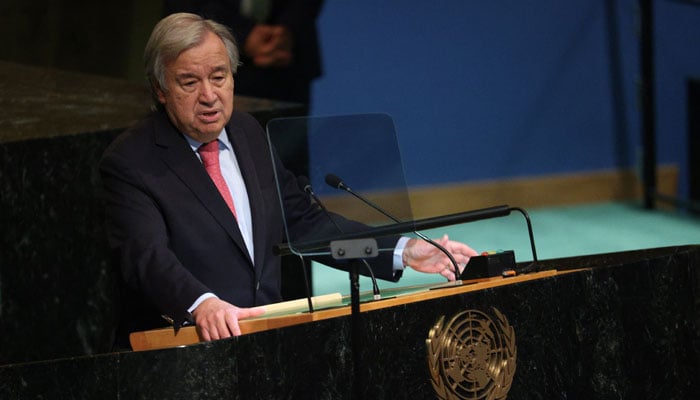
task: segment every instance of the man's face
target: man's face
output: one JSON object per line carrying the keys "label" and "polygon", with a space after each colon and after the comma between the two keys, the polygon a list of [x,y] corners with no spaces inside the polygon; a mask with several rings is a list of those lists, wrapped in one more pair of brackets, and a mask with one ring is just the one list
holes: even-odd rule
{"label": "man's face", "polygon": [[216,139],[223,128],[230,118],[233,110],[233,94],[234,84],[230,62],[223,42],[215,33],[207,32],[201,44],[180,53],[176,59],[165,65],[165,80],[167,91],[157,88],[158,100],[163,104],[170,119],[181,132],[200,142],[205,143]]}

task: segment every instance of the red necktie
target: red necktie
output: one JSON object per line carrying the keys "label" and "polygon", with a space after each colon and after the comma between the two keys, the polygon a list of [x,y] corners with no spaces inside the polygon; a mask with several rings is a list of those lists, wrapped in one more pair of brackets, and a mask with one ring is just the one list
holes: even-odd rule
{"label": "red necktie", "polygon": [[231,193],[222,175],[219,160],[219,144],[218,140],[214,140],[199,147],[198,150],[205,168],[207,172],[235,217],[236,217],[236,213]]}

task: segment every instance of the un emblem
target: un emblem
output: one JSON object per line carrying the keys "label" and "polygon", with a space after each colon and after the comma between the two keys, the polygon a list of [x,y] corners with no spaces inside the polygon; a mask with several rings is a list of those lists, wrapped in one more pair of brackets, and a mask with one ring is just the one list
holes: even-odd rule
{"label": "un emblem", "polygon": [[490,400],[505,399],[510,388],[515,373],[517,351],[514,331],[502,313],[493,307],[494,319],[479,310],[467,310],[456,315],[445,325],[445,316],[441,317],[430,331],[426,341],[428,357],[428,364],[433,388],[440,399],[483,399]]}

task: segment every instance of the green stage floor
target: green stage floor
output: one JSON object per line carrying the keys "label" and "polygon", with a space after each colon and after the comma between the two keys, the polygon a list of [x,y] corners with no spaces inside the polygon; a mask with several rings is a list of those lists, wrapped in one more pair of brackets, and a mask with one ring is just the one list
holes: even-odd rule
{"label": "green stage floor", "polygon": [[[677,245],[700,244],[700,218],[682,211],[664,210],[646,210],[636,203],[604,203],[587,205],[536,209],[527,210],[532,222],[538,259],[547,259]],[[526,223],[521,214],[515,212],[506,217],[425,231],[429,237],[438,237],[446,233],[453,239],[463,241],[479,252],[491,250],[514,250],[517,262],[532,261]],[[349,293],[348,273],[314,263],[312,270],[313,291],[315,295],[338,292],[345,294]],[[445,281],[441,277],[424,274],[408,269],[398,283],[379,281],[380,289],[440,282]],[[370,280],[363,277],[360,283],[362,291],[372,290]]]}

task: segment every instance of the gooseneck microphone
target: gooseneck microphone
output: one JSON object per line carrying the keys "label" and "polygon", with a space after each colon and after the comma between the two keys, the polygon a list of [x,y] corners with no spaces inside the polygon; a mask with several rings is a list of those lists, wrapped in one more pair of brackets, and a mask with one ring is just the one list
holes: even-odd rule
{"label": "gooseneck microphone", "polygon": [[[325,177],[325,182],[331,187],[345,191],[357,198],[369,206],[387,217],[397,223],[400,223],[401,221],[376,204],[372,202],[368,199],[354,192],[350,187],[345,184],[341,178],[333,174],[327,174]],[[419,237],[437,248],[447,256],[451,262],[453,266],[456,280],[459,279],[460,274],[458,264],[451,253],[441,245],[419,232],[414,230],[413,232]]]}
{"label": "gooseneck microphone", "polygon": [[[298,176],[297,180],[299,187],[311,197],[333,224],[340,234],[345,233],[343,230],[321,201],[316,195],[307,177],[303,176]],[[363,259],[361,260],[369,272],[373,287],[373,300],[381,300],[381,294],[373,270],[367,261]]]}

